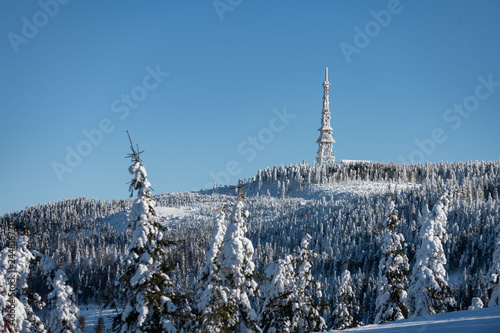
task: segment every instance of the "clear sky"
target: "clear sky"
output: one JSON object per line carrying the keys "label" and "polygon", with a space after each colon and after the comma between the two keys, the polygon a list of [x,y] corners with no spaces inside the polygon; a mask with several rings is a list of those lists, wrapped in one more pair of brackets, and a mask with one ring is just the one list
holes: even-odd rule
{"label": "clear sky", "polygon": [[252,177],[265,166],[314,161],[321,115],[324,66],[329,66],[330,102],[337,160],[350,159],[403,162],[436,161],[499,160],[500,130],[500,2],[496,0],[464,1],[403,0],[399,1],[268,1],[258,0],[110,1],[43,0],[39,1],[0,1],[1,119],[0,125],[1,175],[0,213],[22,209],[26,206],[77,197],[119,199],[128,197],[128,130],[144,152],[142,157],[155,193],[198,190],[216,182],[234,184],[240,178]]}

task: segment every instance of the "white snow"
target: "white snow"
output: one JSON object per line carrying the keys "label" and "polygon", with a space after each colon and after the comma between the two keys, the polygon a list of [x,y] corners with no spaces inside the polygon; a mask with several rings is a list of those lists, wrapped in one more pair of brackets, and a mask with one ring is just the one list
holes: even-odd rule
{"label": "white snow", "polygon": [[186,208],[166,207],[162,207],[156,206],[156,211],[159,217],[164,217],[168,218],[177,217],[182,217],[193,214],[193,210]]}
{"label": "white snow", "polygon": [[410,333],[414,332],[423,333],[479,333],[486,332],[491,333],[500,332],[500,306],[482,309],[478,309],[467,311],[461,311],[422,316],[404,320],[382,324],[376,324],[344,330],[343,332],[396,333]]}
{"label": "white snow", "polygon": [[118,313],[118,311],[114,309],[106,309],[108,308],[103,309],[101,305],[90,304],[88,305],[80,305],[80,314],[85,317],[86,323],[86,333],[94,332],[95,327],[101,314],[101,312],[107,329],[111,330],[112,326],[113,319]]}
{"label": "white snow", "polygon": [[195,211],[191,209],[182,207],[161,207],[157,206],[156,208],[157,216],[157,220],[161,225],[166,226],[170,224],[179,222],[185,219],[186,217],[195,213]]}
{"label": "white snow", "polygon": [[[319,199],[327,195],[331,195],[334,199],[338,196],[346,196],[344,195],[354,196],[366,194],[387,193],[388,186],[387,182],[354,181],[353,181],[349,182],[340,182],[333,185],[330,184],[326,185],[320,185],[312,184],[310,187],[312,192],[315,192],[313,197]],[[399,190],[409,187],[414,186],[418,186],[420,185],[406,184],[396,184],[396,189]]]}
{"label": "white snow", "polygon": [[350,160],[344,159],[340,162],[348,164],[365,163],[372,163],[372,161],[368,160]]}
{"label": "white snow", "polygon": [[[163,225],[170,223],[179,221],[185,217],[196,213],[193,208],[175,207],[167,207],[155,206],[155,210],[157,215],[158,222]],[[128,217],[130,210],[129,209],[113,214],[105,218],[106,223],[113,227],[113,228],[119,232],[124,232],[128,225]]]}
{"label": "white snow", "polygon": [[[179,220],[187,216],[195,214],[195,210],[191,208],[177,207],[168,207],[156,206],[155,209],[157,216],[158,222],[163,225]],[[127,228],[128,224],[128,216],[131,210],[126,210],[113,214],[109,216],[105,219],[106,223],[113,227],[116,230],[121,233]]]}

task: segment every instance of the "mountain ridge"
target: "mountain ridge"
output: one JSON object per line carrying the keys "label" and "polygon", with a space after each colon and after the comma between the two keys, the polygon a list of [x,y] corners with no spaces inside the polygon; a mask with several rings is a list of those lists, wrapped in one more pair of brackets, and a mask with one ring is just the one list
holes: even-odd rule
{"label": "mountain ridge", "polygon": [[[245,203],[252,216],[248,223],[248,237],[254,244],[257,270],[262,271],[271,262],[294,251],[299,246],[305,227],[310,228],[313,236],[310,247],[321,256],[314,263],[312,271],[324,291],[323,301],[331,306],[340,274],[345,267],[345,257],[360,262],[349,266],[355,282],[356,295],[366,311],[358,316],[365,323],[373,322],[382,225],[389,186],[395,195],[398,216],[402,222],[401,230],[408,243],[407,253],[411,263],[418,245],[418,220],[423,205],[432,206],[445,189],[456,189],[459,193],[453,198],[447,226],[450,241],[444,245],[448,262],[448,274],[453,277],[453,291],[457,296],[460,309],[467,309],[473,297],[480,297],[486,305],[489,296],[487,277],[494,244],[494,229],[500,219],[498,194],[499,190],[500,161],[486,162],[453,162],[403,165],[392,163],[336,163],[330,166],[299,164],[266,168],[257,172],[255,177],[239,182],[244,185]],[[0,221],[5,229],[8,220],[13,220],[19,232],[29,231],[31,249],[51,255],[66,272],[71,285],[77,290],[82,290],[81,301],[85,303],[105,303],[112,295],[106,292],[120,272],[120,263],[126,253],[130,234],[127,228],[127,210],[131,204],[131,200],[108,202],[78,198],[29,208],[25,210],[3,215]],[[198,272],[204,262],[215,217],[225,205],[233,204],[238,190],[230,186],[221,186],[214,189],[191,192],[163,193],[154,196],[159,212],[160,218],[166,222],[169,237],[179,245],[169,250],[168,260],[176,269],[171,278],[180,289],[193,290]],[[0,244],[4,246],[6,240],[4,235],[0,240]]]}

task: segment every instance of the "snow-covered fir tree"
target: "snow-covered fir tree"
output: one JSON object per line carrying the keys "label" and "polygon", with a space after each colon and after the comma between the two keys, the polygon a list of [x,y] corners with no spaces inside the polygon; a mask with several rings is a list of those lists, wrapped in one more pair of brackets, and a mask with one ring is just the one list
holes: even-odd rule
{"label": "snow-covered fir tree", "polygon": [[424,204],[424,210],[420,222],[421,227],[419,235],[421,240],[421,244],[415,255],[416,261],[413,268],[410,285],[408,292],[408,304],[411,316],[419,316],[450,311],[455,308],[456,300],[452,297],[450,288],[447,281],[447,275],[444,266],[447,262],[442,243],[448,240],[448,235],[446,229],[447,216],[450,205],[449,192],[445,192],[439,199],[430,213],[426,204]]}
{"label": "snow-covered fir tree", "polygon": [[500,306],[500,223],[496,227],[496,235],[495,246],[492,263],[489,274],[490,280],[490,286],[492,290],[491,296],[488,305],[489,307],[496,306]]}
{"label": "snow-covered fir tree", "polygon": [[38,252],[33,251],[40,260],[39,264],[41,273],[45,278],[50,291],[48,295],[48,305],[53,308],[50,312],[49,324],[48,328],[51,333],[69,333],[67,332],[81,333],[79,326],[80,311],[76,305],[76,298],[72,287],[66,284],[68,279],[65,273],[58,267],[53,259]]}
{"label": "snow-covered fir tree", "polygon": [[293,300],[295,277],[295,272],[292,255],[288,255],[272,263],[268,266],[265,272],[265,276],[270,282],[263,287],[263,308],[260,317],[260,325],[265,333],[285,332],[289,332],[292,325],[293,309]]}
{"label": "snow-covered fir tree", "polygon": [[33,310],[32,304],[40,309],[45,305],[38,294],[31,292],[28,287],[28,278],[30,274],[30,263],[36,258],[28,248],[28,236],[20,236],[16,239],[15,233],[11,233],[9,236],[10,245],[0,252],[0,308],[1,312],[0,321],[0,326],[6,332],[46,332],[46,329],[40,319]]}
{"label": "snow-covered fir tree", "polygon": [[226,214],[222,211],[218,216],[214,225],[210,249],[206,255],[206,263],[200,274],[198,281],[200,286],[197,296],[197,309],[199,316],[199,330],[202,332],[220,332],[223,328],[223,322],[228,319],[228,315],[222,303],[222,297],[226,291],[222,289],[220,273],[220,266],[218,259],[226,230]]}
{"label": "snow-covered fir tree", "polygon": [[404,236],[398,230],[400,223],[397,216],[393,197],[391,196],[388,201],[386,211],[387,217],[384,222],[384,226],[386,231],[382,241],[382,257],[379,264],[379,273],[376,304],[377,312],[375,319],[375,323],[380,323],[408,318],[409,310],[405,303],[407,295],[407,276],[409,272],[409,265],[407,256],[404,252],[406,246]]}
{"label": "snow-covered fir tree", "polygon": [[312,260],[316,257],[316,254],[308,248],[311,237],[308,232],[302,241],[298,254],[292,255],[288,255],[269,266],[266,270],[266,276],[271,282],[264,287],[264,300],[262,312],[260,318],[260,324],[264,332],[274,333],[277,332],[295,332],[302,333],[314,331],[321,331],[327,328],[324,320],[319,313],[319,305],[315,297],[321,298],[320,283],[315,280],[311,273]]}
{"label": "snow-covered fir tree", "polygon": [[219,289],[221,293],[219,297],[222,301],[220,309],[215,309],[219,314],[222,310],[227,318],[223,325],[222,332],[228,331],[246,333],[259,332],[261,331],[257,324],[257,315],[255,310],[253,309],[251,299],[258,296],[258,285],[255,280],[254,273],[255,265],[253,261],[254,248],[251,241],[244,236],[247,230],[244,219],[249,217],[249,213],[245,208],[240,196],[233,207],[218,260],[220,267],[221,288]]}
{"label": "snow-covered fir tree", "polygon": [[341,330],[359,326],[364,324],[356,320],[355,317],[360,310],[355,294],[352,288],[351,273],[347,269],[341,274],[340,284],[336,293],[336,305],[332,314],[333,324],[332,329]]}
{"label": "snow-covered fir tree", "polygon": [[164,235],[164,228],[156,219],[157,215],[154,202],[149,189],[151,185],[147,178],[146,170],[139,157],[140,152],[135,150],[131,142],[132,153],[129,155],[132,159],[133,164],[128,168],[133,177],[129,188],[132,196],[134,190],[137,191],[137,198],[134,202],[129,214],[129,225],[132,235],[132,240],[128,246],[129,254],[125,260],[125,266],[119,280],[119,287],[125,302],[123,312],[114,319],[114,329],[123,333],[128,332],[176,332],[173,322],[172,314],[178,309],[172,300],[173,287],[169,277],[170,267],[160,259],[166,254],[166,248],[169,244]]}
{"label": "snow-covered fir tree", "polygon": [[482,301],[479,297],[474,297],[472,300],[471,306],[467,309],[470,310],[480,309],[484,307],[484,305]]}

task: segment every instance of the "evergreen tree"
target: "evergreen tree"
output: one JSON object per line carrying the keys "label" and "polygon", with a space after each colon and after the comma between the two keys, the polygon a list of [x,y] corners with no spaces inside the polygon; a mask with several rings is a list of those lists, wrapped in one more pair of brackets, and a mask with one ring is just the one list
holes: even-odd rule
{"label": "evergreen tree", "polygon": [[0,327],[7,332],[46,332],[46,329],[38,316],[34,312],[31,303],[41,309],[45,305],[41,300],[39,295],[29,290],[28,285],[28,280],[30,273],[30,264],[35,257],[28,249],[28,236],[21,236],[16,239],[14,234],[9,234],[10,247],[8,246],[0,252]]}
{"label": "evergreen tree", "polygon": [[447,241],[448,237],[445,227],[447,219],[447,215],[450,205],[448,191],[440,197],[440,198],[430,213],[425,203],[424,207],[424,211],[420,221],[421,227],[420,231],[421,245],[418,249],[415,256],[416,260],[411,278],[411,282],[408,292],[408,305],[412,316],[419,316],[450,311],[454,308],[456,302],[451,295],[451,291],[447,281],[445,266],[446,259],[442,244],[442,241]]}
{"label": "evergreen tree", "polygon": [[396,214],[394,200],[391,196],[386,209],[387,217],[383,224],[386,230],[382,244],[382,257],[379,264],[379,271],[378,290],[376,302],[377,314],[375,319],[375,323],[380,323],[407,318],[409,313],[408,308],[405,303],[407,294],[407,276],[409,272],[409,268],[408,259],[404,252],[406,246],[404,236],[397,231],[400,223]]}
{"label": "evergreen tree", "polygon": [[292,325],[293,309],[299,307],[293,301],[295,274],[295,270],[293,264],[293,258],[290,254],[281,259],[271,264],[266,268],[266,277],[270,282],[263,287],[263,299],[264,297],[263,308],[260,317],[260,324],[264,332],[268,333],[283,332],[289,332]]}
{"label": "evergreen tree", "polygon": [[98,321],[95,327],[94,328],[94,333],[104,333],[105,331],[105,324],[104,319],[101,313],[98,319]]}
{"label": "evergreen tree", "polygon": [[300,333],[325,330],[327,328],[324,320],[319,313],[319,305],[314,301],[314,296],[321,297],[320,285],[310,273],[311,262],[317,255],[307,248],[312,237],[307,233],[301,244],[299,251],[295,256],[289,255],[270,265],[266,271],[266,275],[270,279],[270,283],[265,287],[264,304],[260,319],[261,326],[264,332],[296,332]]}
{"label": "evergreen tree", "polygon": [[247,229],[245,225],[245,218],[249,218],[249,212],[245,210],[243,202],[238,197],[238,201],[234,204],[229,223],[224,237],[224,241],[219,255],[218,262],[220,269],[221,288],[217,289],[220,294],[215,296],[221,300],[217,310],[215,308],[216,313],[223,314],[226,319],[222,324],[222,332],[228,331],[246,333],[261,331],[257,324],[257,315],[251,304],[251,297],[258,297],[258,285],[254,278],[254,273],[255,265],[253,262],[254,249],[251,241],[244,236]]}
{"label": "evergreen tree", "polygon": [[223,242],[226,230],[225,219],[225,213],[222,211],[217,218],[213,230],[211,246],[206,255],[206,263],[199,277],[200,288],[197,297],[197,310],[200,317],[199,324],[199,329],[203,332],[223,332],[223,322],[229,319],[227,312],[221,301],[221,296],[225,294],[225,290],[222,290],[220,271],[220,264],[218,259]]}
{"label": "evergreen tree", "polygon": [[490,276],[490,285],[492,292],[488,305],[489,307],[496,306],[500,305],[500,223],[496,227],[496,235],[495,246],[492,263],[489,274]]}
{"label": "evergreen tree", "polygon": [[123,293],[123,297],[126,303],[123,312],[115,317],[113,326],[115,330],[122,332],[151,332],[156,331],[175,332],[172,315],[177,309],[173,301],[173,286],[168,275],[172,269],[160,259],[166,255],[166,246],[170,244],[165,238],[164,233],[165,228],[156,220],[157,215],[154,202],[149,189],[151,185],[147,178],[146,170],[139,157],[140,152],[135,150],[131,142],[132,153],[129,155],[132,159],[133,164],[129,167],[129,172],[134,176],[130,185],[130,192],[137,191],[137,198],[134,202],[129,215],[129,225],[132,235],[132,240],[128,246],[129,254],[126,258],[122,274],[119,279],[119,290]]}
{"label": "evergreen tree", "polygon": [[471,306],[467,309],[469,310],[473,310],[483,308],[484,305],[482,301],[479,297],[475,297],[472,299]]}
{"label": "evergreen tree", "polygon": [[49,331],[52,333],[65,333],[69,332],[82,333],[78,325],[78,321],[81,313],[76,305],[76,298],[72,288],[68,285],[66,283],[68,279],[65,273],[60,269],[59,269],[53,258],[35,251],[34,252],[40,259],[40,264],[41,273],[46,279],[47,285],[51,291],[48,295],[48,304],[53,308],[50,313],[49,324]]}
{"label": "evergreen tree", "polygon": [[293,320],[298,322],[297,326],[301,332],[318,331],[322,331],[327,329],[324,318],[319,315],[320,305],[314,299],[315,297],[320,298],[322,297],[321,284],[315,280],[311,273],[312,261],[318,255],[308,248],[311,238],[311,234],[307,233],[302,241],[299,253],[295,256],[294,264],[296,273],[295,286],[297,293],[297,303],[300,304],[300,308],[295,313]]}
{"label": "evergreen tree", "polygon": [[336,306],[332,314],[334,325],[332,329],[341,330],[359,326],[364,324],[355,320],[355,316],[361,310],[357,302],[356,297],[352,287],[351,277],[350,273],[346,268],[341,276],[341,281],[336,294]]}

